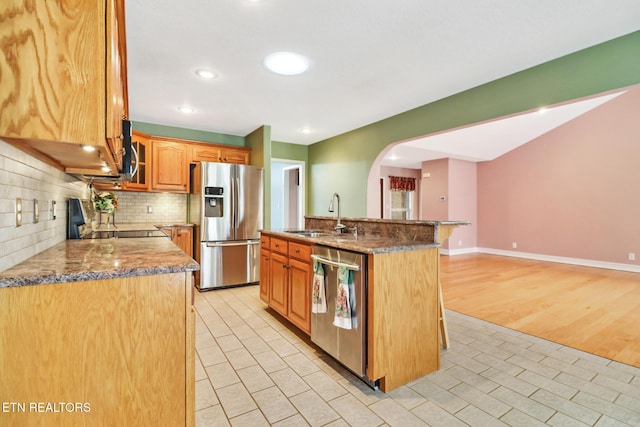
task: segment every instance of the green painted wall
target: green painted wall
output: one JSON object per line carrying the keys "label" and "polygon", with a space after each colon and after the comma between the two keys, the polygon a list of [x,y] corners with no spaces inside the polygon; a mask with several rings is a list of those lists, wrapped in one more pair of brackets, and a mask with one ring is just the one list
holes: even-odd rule
{"label": "green painted wall", "polygon": [[197,141],[231,145],[240,146],[245,146],[245,137],[198,130],[189,129],[163,125],[140,122],[133,122],[133,129],[151,135],[183,139]]}
{"label": "green painted wall", "polygon": [[329,139],[313,144],[309,148],[309,182],[308,212],[312,215],[327,215],[327,208],[331,194],[337,190],[342,197],[342,212],[344,216],[366,217],[366,199],[368,175],[373,162],[383,149],[392,143],[466,125],[480,122],[600,93],[606,91],[640,83],[640,31],[638,31],[488,83]]}
{"label": "green painted wall", "polygon": [[266,125],[257,129],[245,137],[246,146],[251,148],[251,164],[257,166],[263,167],[263,175],[264,209],[263,224],[267,229],[271,221],[271,190],[271,162],[272,154],[271,127]]}
{"label": "green painted wall", "polygon": [[294,144],[283,142],[276,141],[272,141],[272,158],[294,160],[308,162],[308,146],[304,145]]}

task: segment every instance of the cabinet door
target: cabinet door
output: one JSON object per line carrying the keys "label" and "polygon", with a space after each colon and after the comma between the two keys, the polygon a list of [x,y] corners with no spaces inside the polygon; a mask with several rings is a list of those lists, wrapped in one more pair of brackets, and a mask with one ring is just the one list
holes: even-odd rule
{"label": "cabinet door", "polygon": [[260,297],[264,302],[269,303],[270,290],[270,280],[271,276],[270,269],[271,265],[270,260],[270,251],[261,248],[260,269]]}
{"label": "cabinet door", "polygon": [[152,145],[152,181],[151,186],[153,191],[166,191],[178,193],[188,193],[189,167],[187,160],[187,146],[177,143],[153,140]]}
{"label": "cabinet door", "polygon": [[202,145],[198,144],[198,145],[195,144],[190,146],[191,152],[191,162],[220,162],[222,157],[221,156],[221,152],[219,147]]}
{"label": "cabinet door", "polygon": [[188,256],[193,256],[193,248],[192,227],[174,227],[172,238],[175,244],[183,250]]}
{"label": "cabinet door", "polygon": [[120,27],[124,26],[123,16],[118,16],[118,12],[116,4],[116,0],[109,0],[107,3],[106,20],[107,30],[106,85],[107,89],[106,116],[106,137],[119,169],[122,168],[123,149],[122,130],[122,119],[126,118],[123,76],[125,70],[123,41],[120,38],[120,34],[124,35],[124,30]]}
{"label": "cabinet door", "polygon": [[306,262],[302,262],[295,259],[290,259],[289,304],[288,316],[289,320],[297,326],[303,331],[310,335],[310,329],[311,289],[311,264]]}
{"label": "cabinet door", "polygon": [[235,149],[229,148],[225,148],[221,150],[221,158],[219,161],[227,163],[244,164],[249,164],[249,151],[247,150]]}
{"label": "cabinet door", "polygon": [[270,259],[270,267],[271,279],[270,283],[271,287],[270,292],[270,299],[269,303],[271,307],[282,315],[286,317],[288,313],[288,304],[289,272],[288,258],[280,254],[272,252]]}
{"label": "cabinet door", "polygon": [[[148,191],[150,182],[149,175],[150,167],[150,151],[149,149],[150,141],[149,137],[134,131],[132,137],[132,144],[138,155],[137,166],[138,168],[136,174],[133,176],[131,181],[124,184],[124,189],[129,190]],[[134,155],[132,158],[132,165],[135,170],[136,164],[136,160]]]}

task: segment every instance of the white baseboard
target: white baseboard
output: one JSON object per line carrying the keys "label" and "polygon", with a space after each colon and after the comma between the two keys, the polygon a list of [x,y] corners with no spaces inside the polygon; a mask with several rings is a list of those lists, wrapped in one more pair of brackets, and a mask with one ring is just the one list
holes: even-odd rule
{"label": "white baseboard", "polygon": [[617,270],[640,273],[640,266],[628,264],[607,262],[599,261],[546,255],[514,251],[501,250],[488,248],[476,247],[471,248],[455,249],[442,249],[441,254],[450,256],[473,253],[482,253],[521,258],[560,263],[577,265],[591,267]]}

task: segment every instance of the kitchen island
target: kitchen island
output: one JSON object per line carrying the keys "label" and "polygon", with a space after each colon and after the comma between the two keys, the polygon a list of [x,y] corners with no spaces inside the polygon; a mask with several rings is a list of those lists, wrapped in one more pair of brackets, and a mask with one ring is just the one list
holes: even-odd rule
{"label": "kitchen island", "polygon": [[302,233],[297,230],[263,231],[261,241],[261,298],[305,333],[310,334],[311,278],[313,273],[310,255],[312,245],[320,245],[365,254],[367,258],[367,375],[369,380],[378,381],[381,391],[388,392],[438,369],[440,362],[438,326],[440,318],[439,255],[440,244],[436,239],[438,228],[443,225],[451,226],[466,225],[467,221],[400,221],[342,218],[349,232],[336,233],[331,230],[336,223],[335,218],[306,217],[305,230],[317,232]]}
{"label": "kitchen island", "polygon": [[0,273],[0,400],[4,405],[0,417],[0,425],[194,425],[194,393],[195,315],[193,310],[192,275],[199,265],[169,240],[162,238],[101,239],[97,240],[67,240],[11,268]]}

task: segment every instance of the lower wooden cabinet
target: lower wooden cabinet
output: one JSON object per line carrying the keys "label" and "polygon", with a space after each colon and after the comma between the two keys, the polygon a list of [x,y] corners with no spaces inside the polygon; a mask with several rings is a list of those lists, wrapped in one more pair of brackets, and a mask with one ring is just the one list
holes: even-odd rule
{"label": "lower wooden cabinet", "polygon": [[139,425],[164,426],[193,426],[195,422],[195,315],[192,305],[192,271],[79,282],[0,288],[0,401],[25,403],[25,411],[0,412],[0,426],[116,426]]}
{"label": "lower wooden cabinet", "polygon": [[193,257],[193,226],[183,226],[177,225],[175,226],[164,226],[159,228],[169,236],[170,236],[172,241],[185,252],[189,256]]}
{"label": "lower wooden cabinet", "polygon": [[261,239],[260,296],[269,306],[306,333],[310,335],[311,287],[312,270],[310,254],[312,246],[300,242],[290,241],[263,233]]}

